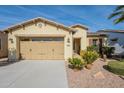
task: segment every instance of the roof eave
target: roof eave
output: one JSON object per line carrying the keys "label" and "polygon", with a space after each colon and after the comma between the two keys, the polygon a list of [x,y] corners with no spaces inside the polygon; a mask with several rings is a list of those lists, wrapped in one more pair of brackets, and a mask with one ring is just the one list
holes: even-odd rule
{"label": "roof eave", "polygon": [[30,23],[33,22],[42,21],[48,23],[49,23],[56,26],[61,27],[69,31],[75,32],[76,30],[72,28],[66,26],[62,24],[54,22],[54,21],[49,20],[39,17],[38,18],[30,19],[32,20],[25,21],[19,24],[14,25],[2,30],[3,31],[7,32],[11,30],[16,28],[25,26],[25,25]]}
{"label": "roof eave", "polygon": [[87,26],[80,24],[76,24],[69,27],[73,28],[78,27],[88,30],[89,28]]}

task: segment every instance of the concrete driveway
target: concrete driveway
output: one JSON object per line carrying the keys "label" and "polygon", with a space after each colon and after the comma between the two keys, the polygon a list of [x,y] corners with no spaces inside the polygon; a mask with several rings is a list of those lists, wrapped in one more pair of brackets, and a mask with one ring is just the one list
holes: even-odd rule
{"label": "concrete driveway", "polygon": [[0,87],[4,87],[5,88],[9,87],[18,88],[64,88],[68,87],[67,79],[66,74],[65,64],[64,61],[61,60],[57,61],[51,61],[53,60],[47,61],[29,60],[25,60],[23,61],[17,62],[9,65],[0,67]]}

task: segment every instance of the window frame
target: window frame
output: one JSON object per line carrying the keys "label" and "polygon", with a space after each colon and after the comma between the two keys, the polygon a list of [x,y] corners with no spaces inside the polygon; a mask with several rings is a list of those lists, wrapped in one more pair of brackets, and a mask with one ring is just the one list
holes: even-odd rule
{"label": "window frame", "polygon": [[98,40],[97,39],[93,39],[92,41],[92,45],[97,46],[97,42]]}

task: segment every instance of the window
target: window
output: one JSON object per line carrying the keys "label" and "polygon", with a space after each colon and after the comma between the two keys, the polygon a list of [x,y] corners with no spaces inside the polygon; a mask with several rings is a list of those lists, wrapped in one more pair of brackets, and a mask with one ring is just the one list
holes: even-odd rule
{"label": "window", "polygon": [[97,39],[93,39],[93,45],[95,45],[96,47],[97,43]]}
{"label": "window", "polygon": [[0,51],[2,48],[2,40],[0,38]]}
{"label": "window", "polygon": [[30,38],[21,38],[21,41],[30,41]]}
{"label": "window", "polygon": [[112,42],[118,42],[118,38],[113,38],[109,40]]}
{"label": "window", "polygon": [[112,45],[119,42],[117,41],[120,39],[116,38],[111,38],[110,41],[110,45]]}
{"label": "window", "polygon": [[118,40],[118,38],[113,38],[109,40],[117,42]]}
{"label": "window", "polygon": [[58,37],[60,38],[56,37],[42,37],[38,38],[32,38],[32,41],[64,41],[64,38]]}

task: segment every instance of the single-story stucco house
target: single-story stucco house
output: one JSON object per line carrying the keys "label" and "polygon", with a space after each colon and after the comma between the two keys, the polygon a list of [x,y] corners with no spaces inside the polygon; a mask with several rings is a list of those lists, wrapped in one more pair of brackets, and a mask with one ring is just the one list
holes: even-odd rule
{"label": "single-story stucco house", "polygon": [[7,35],[5,32],[1,32],[0,30],[0,58],[7,57],[8,53],[7,46],[8,48],[7,44],[8,46],[7,40],[8,42]]}
{"label": "single-story stucco house", "polygon": [[69,27],[62,24],[39,17],[38,17],[18,24],[2,30],[8,34],[8,57],[9,61],[16,61],[20,59],[34,60],[50,60],[48,59],[57,60],[67,60],[68,58],[72,58],[74,52],[78,54],[80,50],[86,50],[87,46],[95,44],[99,44],[103,45],[106,39],[106,37],[105,35],[97,34],[98,35],[88,32],[88,27],[85,26],[80,24],[77,24]]}

